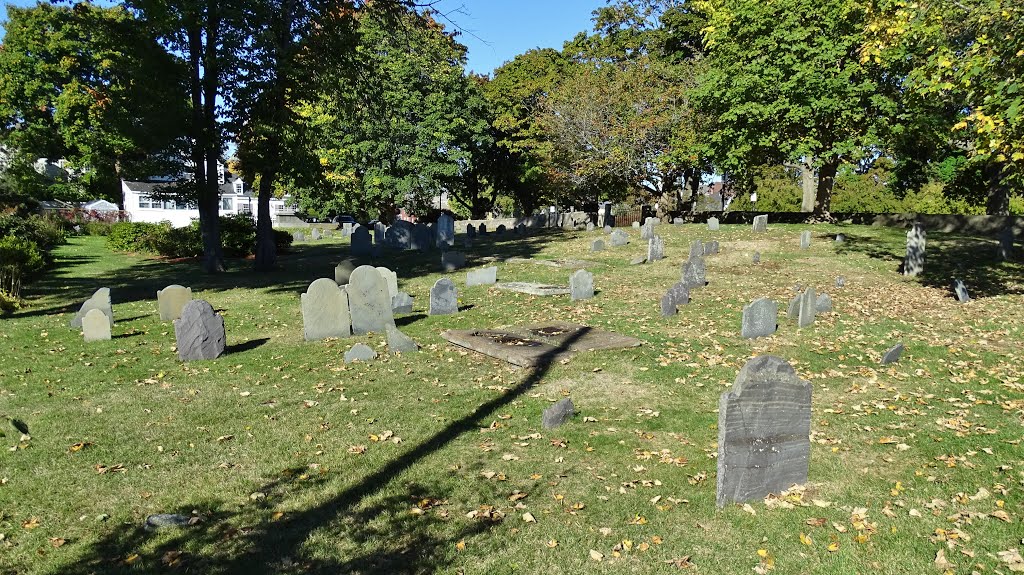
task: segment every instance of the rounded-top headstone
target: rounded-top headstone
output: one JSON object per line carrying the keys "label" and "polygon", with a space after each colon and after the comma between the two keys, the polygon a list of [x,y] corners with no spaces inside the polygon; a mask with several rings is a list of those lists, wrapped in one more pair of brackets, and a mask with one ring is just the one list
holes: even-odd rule
{"label": "rounded-top headstone", "polygon": [[362,265],[353,270],[346,290],[349,297],[349,306],[352,323],[352,330],[355,335],[360,335],[368,333],[384,333],[387,325],[394,325],[394,319],[392,309],[392,302],[387,282],[381,274],[374,266]]}
{"label": "rounded-top headstone", "polygon": [[89,309],[84,316],[82,322],[84,341],[88,342],[96,341],[111,340],[111,327],[107,315],[99,309]]}
{"label": "rounded-top headstone", "polygon": [[192,290],[183,286],[174,284],[157,291],[158,306],[159,314],[161,321],[172,321],[179,318],[186,303],[192,300]]}
{"label": "rounded-top headstone", "polygon": [[351,334],[350,315],[347,294],[336,282],[328,278],[320,278],[311,283],[306,293],[301,294],[301,307],[304,329],[304,337],[306,341],[314,341],[333,337],[340,338],[347,337]]}
{"label": "rounded-top headstone", "polygon": [[457,291],[454,283],[448,278],[440,278],[430,290],[429,315],[438,315],[453,314],[458,312]]}

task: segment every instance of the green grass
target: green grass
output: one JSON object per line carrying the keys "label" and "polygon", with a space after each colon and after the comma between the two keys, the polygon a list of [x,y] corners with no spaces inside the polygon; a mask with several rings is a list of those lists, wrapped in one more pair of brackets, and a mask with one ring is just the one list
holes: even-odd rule
{"label": "green grass", "polygon": [[[628,246],[590,254],[588,244],[602,233],[546,233],[527,238],[479,240],[469,252],[471,266],[488,265],[488,257],[576,258],[595,261],[596,298],[582,303],[465,286],[463,273],[453,274],[465,311],[455,316],[426,316],[429,287],[439,278],[437,255],[398,254],[375,261],[398,271],[400,287],[417,297],[414,314],[398,317],[399,326],[422,345],[421,353],[346,366],[343,351],[360,340],[382,352],[383,335],[303,343],[299,295],[316,277],[329,277],[349,248],[339,239],[297,244],[275,274],[253,274],[242,261],[221,276],[202,275],[197,265],[107,252],[101,238],[75,238],[57,252],[57,267],[30,289],[30,307],[0,321],[0,413],[30,425],[30,440],[5,422],[0,459],[0,573],[638,573],[712,573],[749,573],[770,563],[776,573],[940,573],[933,562],[941,548],[957,573],[1008,571],[996,554],[1020,546],[1024,513],[1024,381],[1021,376],[1024,311],[1024,265],[994,261],[995,240],[929,233],[927,274],[911,281],[896,272],[905,238],[901,229],[817,226],[810,251],[798,250],[800,226],[772,226],[767,235],[753,235],[747,226],[662,226],[668,260],[637,267],[627,263],[646,249],[636,239]],[[787,359],[814,387],[810,481],[792,509],[753,502],[754,515],[740,507],[714,508],[717,400],[749,357],[771,353]],[[444,329],[503,326],[554,319],[573,321],[642,338],[642,348],[586,354],[532,372],[452,347],[438,336]],[[184,364],[175,359],[173,327],[158,320],[154,292],[173,282],[189,286],[224,315],[230,352],[218,360]],[[739,338],[741,307],[759,296],[774,297],[783,310],[797,283],[832,294],[835,310],[804,331],[782,318],[776,336],[752,341]],[[659,318],[658,297],[677,279],[690,240],[720,239],[723,253],[708,258],[709,282],[675,318]],[[88,344],[66,325],[83,299],[102,284],[113,289],[115,340]],[[499,280],[566,283],[570,271],[531,264],[498,264]],[[205,519],[193,528],[147,533],[140,528],[149,513],[193,513]],[[553,432],[540,428],[540,410],[568,394],[582,413]],[[966,306],[953,301],[947,284],[960,273],[977,299]],[[899,339],[908,345],[900,364],[878,366],[880,354]],[[828,235],[841,229],[849,240],[835,245]],[[866,508],[866,523],[850,521],[857,508]],[[763,256],[759,267],[749,264],[755,249]],[[833,287],[837,275],[847,277],[846,288]]]}

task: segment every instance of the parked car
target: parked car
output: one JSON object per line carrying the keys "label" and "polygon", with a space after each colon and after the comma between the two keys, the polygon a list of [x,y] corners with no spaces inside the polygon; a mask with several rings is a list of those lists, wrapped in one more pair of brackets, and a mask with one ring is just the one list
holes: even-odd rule
{"label": "parked car", "polygon": [[339,215],[331,219],[331,222],[337,224],[351,223],[352,224],[356,223],[356,219],[350,215]]}

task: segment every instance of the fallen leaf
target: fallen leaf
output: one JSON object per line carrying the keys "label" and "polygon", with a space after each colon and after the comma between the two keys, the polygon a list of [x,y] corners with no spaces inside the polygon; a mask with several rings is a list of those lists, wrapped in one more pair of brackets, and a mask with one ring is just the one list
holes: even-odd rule
{"label": "fallen leaf", "polygon": [[464,539],[456,543],[455,548],[459,551],[465,551],[466,547],[466,544]]}
{"label": "fallen leaf", "polygon": [[598,551],[591,549],[589,553],[590,558],[596,561],[602,561],[605,555]]}
{"label": "fallen leaf", "polygon": [[935,557],[934,564],[938,569],[945,571],[954,569],[955,565],[946,558],[944,550],[940,548],[937,552]]}
{"label": "fallen leaf", "polygon": [[527,512],[522,515],[523,522],[524,521],[528,523],[536,523],[536,520],[534,516],[529,512]]}

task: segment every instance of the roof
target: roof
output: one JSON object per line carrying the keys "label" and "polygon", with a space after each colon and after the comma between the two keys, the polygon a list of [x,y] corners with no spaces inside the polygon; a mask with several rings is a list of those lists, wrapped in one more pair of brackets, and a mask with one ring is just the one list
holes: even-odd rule
{"label": "roof", "polygon": [[[144,194],[155,193],[160,188],[164,188],[168,189],[178,184],[190,183],[190,181],[123,181],[124,185],[132,191]],[[221,196],[228,195],[236,195],[232,179],[225,178],[225,183],[218,186]],[[247,197],[253,197],[251,186],[243,182],[243,192],[241,195]]]}
{"label": "roof", "polygon": [[84,209],[100,211],[119,211],[119,207],[118,205],[103,199],[97,199],[82,204],[82,208]]}

